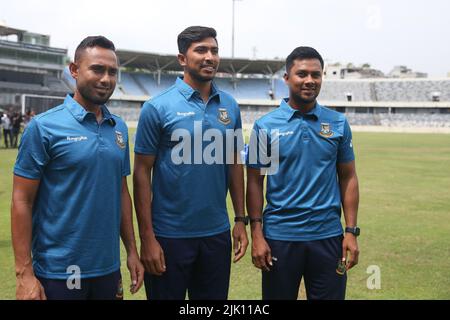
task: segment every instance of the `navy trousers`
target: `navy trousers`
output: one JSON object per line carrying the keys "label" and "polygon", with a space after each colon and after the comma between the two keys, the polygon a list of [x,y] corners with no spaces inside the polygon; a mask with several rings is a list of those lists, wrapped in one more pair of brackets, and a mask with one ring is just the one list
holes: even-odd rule
{"label": "navy trousers", "polygon": [[208,237],[181,239],[156,237],[164,251],[166,266],[166,270],[161,276],[157,276],[146,273],[144,279],[147,297],[150,300],[184,300],[187,292],[189,300],[226,300],[228,295],[231,261],[231,241],[230,232],[227,231],[218,235]]}
{"label": "navy trousers", "polygon": [[272,256],[275,257],[271,271],[262,271],[262,294],[264,300],[297,300],[299,288],[302,278],[304,279],[307,299],[312,300],[341,300],[345,299],[346,282],[347,274],[341,275],[336,272],[339,260],[342,258],[342,244],[343,236],[314,241],[281,241],[266,239],[271,249]]}
{"label": "navy trousers", "polygon": [[123,300],[123,290],[120,270],[104,276],[84,279],[80,279],[80,288],[69,289],[66,280],[59,280],[42,278],[38,277],[38,279],[44,288],[47,299],[52,300]]}

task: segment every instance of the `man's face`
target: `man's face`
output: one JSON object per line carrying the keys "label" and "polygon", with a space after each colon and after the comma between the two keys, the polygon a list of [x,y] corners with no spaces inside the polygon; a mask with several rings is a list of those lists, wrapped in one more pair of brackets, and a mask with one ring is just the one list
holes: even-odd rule
{"label": "man's face", "polygon": [[220,61],[217,42],[214,38],[210,37],[197,42],[192,43],[185,54],[179,54],[178,58],[180,65],[184,67],[186,72],[194,79],[201,82],[207,82],[213,79],[217,71]]}
{"label": "man's face", "polygon": [[76,81],[77,90],[85,101],[97,105],[102,105],[106,103],[114,91],[117,82],[118,64],[117,58],[115,52],[111,50],[99,47],[86,48],[77,62],[71,64],[70,69],[72,75]]}
{"label": "man's face", "polygon": [[322,81],[322,69],[320,61],[317,59],[306,59],[300,60],[295,60],[289,72],[285,74],[284,78],[285,82],[289,88],[290,96],[296,101],[300,103],[310,103],[315,101],[320,92]]}

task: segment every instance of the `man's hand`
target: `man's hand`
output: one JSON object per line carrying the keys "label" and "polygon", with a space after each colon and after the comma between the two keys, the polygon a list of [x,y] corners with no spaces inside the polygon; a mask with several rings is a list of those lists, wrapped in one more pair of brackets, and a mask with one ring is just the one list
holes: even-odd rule
{"label": "man's hand", "polygon": [[21,274],[16,276],[16,300],[47,300],[43,287],[39,281],[34,274]]}
{"label": "man's hand", "polygon": [[[344,239],[342,245],[343,254],[342,259],[347,262],[346,266],[347,270],[351,269],[353,267],[358,264],[359,252],[356,236],[350,233],[345,233]],[[347,252],[350,252],[350,257],[347,261]]]}
{"label": "man's hand", "polygon": [[142,285],[144,277],[144,267],[139,259],[139,258],[136,252],[129,255],[128,254],[127,261],[127,266],[130,273],[131,279],[131,284],[130,291],[133,295],[134,294],[139,291]]}
{"label": "man's hand", "polygon": [[236,222],[234,226],[232,234],[233,238],[233,245],[234,257],[233,262],[235,263],[239,261],[245,254],[249,243],[245,226],[245,224],[241,222]]}
{"label": "man's hand", "polygon": [[164,253],[159,243],[154,236],[149,238],[141,240],[141,260],[146,271],[154,275],[158,275],[159,276],[163,274],[166,270],[165,262]]}
{"label": "man's hand", "polygon": [[270,271],[270,267],[272,267],[272,259],[271,250],[268,244],[262,235],[260,236],[254,236],[252,242],[252,261],[254,266],[264,271]]}

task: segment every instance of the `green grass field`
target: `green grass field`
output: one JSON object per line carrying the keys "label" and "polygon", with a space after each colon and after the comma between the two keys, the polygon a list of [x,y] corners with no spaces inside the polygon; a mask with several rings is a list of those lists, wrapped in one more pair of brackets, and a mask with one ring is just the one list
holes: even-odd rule
{"label": "green grass field", "polygon": [[[359,242],[360,250],[360,263],[349,273],[347,293],[347,299],[450,299],[450,135],[367,133],[355,133],[353,138],[357,159],[357,168],[360,184],[360,199],[359,222],[362,232]],[[10,235],[10,203],[12,183],[12,169],[16,155],[16,150],[1,150],[0,151],[0,299],[15,299],[15,283],[13,258]],[[260,283],[261,277],[260,272],[252,266],[249,250],[243,260],[232,266],[229,299],[260,299],[261,295]],[[380,266],[381,272],[381,289],[369,290],[366,284],[369,274],[365,272],[370,265]],[[125,288],[129,287],[129,278],[125,265],[125,255],[122,249],[122,272]],[[125,299],[145,299],[145,294],[142,288],[134,297],[126,293]],[[231,202],[227,201],[231,212]]]}

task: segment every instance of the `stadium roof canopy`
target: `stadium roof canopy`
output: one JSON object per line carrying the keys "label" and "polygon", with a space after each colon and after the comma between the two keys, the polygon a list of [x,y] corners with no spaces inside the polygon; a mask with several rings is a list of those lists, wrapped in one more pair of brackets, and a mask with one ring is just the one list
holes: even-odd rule
{"label": "stadium roof canopy", "polygon": [[[142,69],[152,71],[183,71],[182,67],[178,63],[176,55],[167,55],[134,51],[122,50],[117,50],[116,53],[118,56],[122,67],[137,69]],[[218,72],[232,74],[274,74],[284,67],[285,63],[283,60],[256,60],[236,58],[235,59],[227,58],[221,58],[221,60]]]}
{"label": "stadium roof canopy", "polygon": [[8,27],[9,26],[0,25],[0,36],[18,35],[19,36],[23,35],[23,34],[27,31],[14,28]]}

